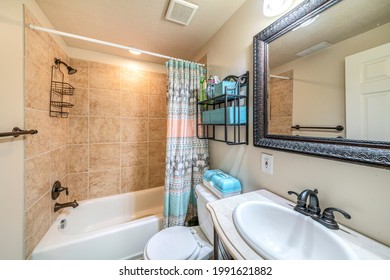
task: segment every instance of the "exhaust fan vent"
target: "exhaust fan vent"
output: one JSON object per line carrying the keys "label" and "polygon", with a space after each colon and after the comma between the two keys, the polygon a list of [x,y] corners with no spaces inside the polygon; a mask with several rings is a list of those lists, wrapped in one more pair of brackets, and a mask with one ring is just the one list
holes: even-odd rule
{"label": "exhaust fan vent", "polygon": [[332,44],[328,42],[324,41],[312,46],[297,53],[294,54],[297,56],[301,56],[299,57],[307,56],[324,49],[328,47],[332,46]]}
{"label": "exhaust fan vent", "polygon": [[184,25],[188,25],[192,19],[196,12],[198,8],[198,6],[194,4],[181,0],[171,0],[166,14],[165,19]]}

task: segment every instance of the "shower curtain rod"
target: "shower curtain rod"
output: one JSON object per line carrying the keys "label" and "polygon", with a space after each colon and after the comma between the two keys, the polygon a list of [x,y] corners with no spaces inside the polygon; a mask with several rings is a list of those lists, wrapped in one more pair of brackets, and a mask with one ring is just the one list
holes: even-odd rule
{"label": "shower curtain rod", "polygon": [[142,50],[118,44],[100,40],[82,36],[64,32],[56,30],[28,24],[27,27],[31,29],[32,30],[37,30],[49,33],[57,34],[58,35],[77,39],[91,42],[117,48],[124,49],[130,51],[134,51],[142,53],[148,55],[169,59],[186,62],[189,62],[197,64],[201,66],[206,66],[203,64],[199,63],[177,58],[172,57],[152,52]]}
{"label": "shower curtain rod", "polygon": [[290,80],[291,78],[283,76],[274,75],[270,75],[271,78],[275,78],[287,80]]}

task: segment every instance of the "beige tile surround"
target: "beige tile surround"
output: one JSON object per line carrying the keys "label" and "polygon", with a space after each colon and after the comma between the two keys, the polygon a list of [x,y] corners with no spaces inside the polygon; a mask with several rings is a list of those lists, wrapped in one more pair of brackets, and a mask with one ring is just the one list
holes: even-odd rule
{"label": "beige tile surround", "polygon": [[[69,188],[70,194],[67,198],[62,194],[58,200],[61,202],[86,199],[156,187],[164,184],[165,173],[166,117],[166,74],[129,69],[124,67],[96,62],[69,58],[49,34],[25,28],[25,126],[37,129],[39,133],[25,139],[25,257],[27,258],[58,215],[52,211],[55,203],[51,198],[51,188],[56,179]],[[79,71],[71,76],[64,75],[76,89],[75,94],[69,101],[75,105],[70,111],[69,118],[49,118],[49,107],[51,67],[56,56]],[[40,24],[29,11],[25,8],[25,23]]]}
{"label": "beige tile surround", "polygon": [[292,127],[293,99],[293,70],[285,72],[277,75],[292,78],[289,80],[275,78],[271,78],[269,83],[270,93],[270,114],[271,118],[269,121],[269,134],[292,135],[291,125]]}
{"label": "beige tile surround", "polygon": [[156,187],[164,184],[165,170],[166,120],[166,108],[165,93],[166,89],[165,74],[134,70],[119,66],[77,59],[69,59],[73,68],[80,69],[76,74],[69,77],[69,82],[76,87],[76,92],[82,92],[82,96],[71,96],[71,102],[75,103],[79,101],[82,105],[70,111],[68,140],[69,164],[67,179],[69,188],[76,188],[73,184],[78,182],[71,177],[83,178],[88,184],[88,198],[94,198],[119,193]]}

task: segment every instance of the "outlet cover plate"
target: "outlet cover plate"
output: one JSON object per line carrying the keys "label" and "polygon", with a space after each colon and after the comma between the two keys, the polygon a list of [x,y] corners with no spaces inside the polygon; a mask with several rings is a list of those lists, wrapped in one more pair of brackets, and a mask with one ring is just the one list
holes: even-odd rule
{"label": "outlet cover plate", "polygon": [[261,155],[261,167],[262,171],[268,174],[273,175],[273,156],[271,154],[267,154],[263,153]]}

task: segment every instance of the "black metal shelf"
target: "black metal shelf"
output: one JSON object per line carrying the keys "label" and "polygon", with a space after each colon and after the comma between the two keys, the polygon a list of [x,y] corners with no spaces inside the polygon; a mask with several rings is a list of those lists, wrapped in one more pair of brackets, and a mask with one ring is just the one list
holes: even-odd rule
{"label": "black metal shelf", "polygon": [[[225,143],[229,145],[239,145],[244,144],[248,145],[249,112],[248,108],[249,86],[249,71],[240,76],[235,76],[231,75],[225,78],[223,81],[234,81],[236,86],[223,89],[223,94],[199,101],[199,96],[197,96],[197,105],[196,112],[197,120],[196,131],[198,139],[207,139]],[[223,121],[215,122],[211,121],[203,124],[202,116],[204,111],[214,111],[218,109],[223,109]],[[228,122],[228,107],[231,113],[232,110],[233,121]],[[245,122],[241,121],[242,114],[245,114]],[[229,91],[233,90],[234,94],[225,94]],[[245,113],[240,110],[245,106]],[[216,130],[220,130],[218,134]]]}
{"label": "black metal shelf", "polygon": [[234,100],[247,98],[247,96],[245,95],[235,95],[223,94],[206,100],[200,101],[198,101],[198,105],[218,105],[226,102],[225,101],[226,98],[228,102],[234,101]]}

